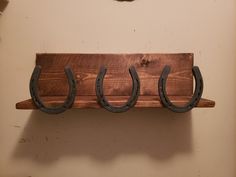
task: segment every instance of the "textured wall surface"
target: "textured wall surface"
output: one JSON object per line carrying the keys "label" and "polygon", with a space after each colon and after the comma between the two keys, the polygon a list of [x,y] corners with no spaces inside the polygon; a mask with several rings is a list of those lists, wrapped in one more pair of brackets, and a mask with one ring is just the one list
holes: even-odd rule
{"label": "textured wall surface", "polygon": [[[180,0],[176,1],[164,0],[137,0],[130,2],[120,2],[112,0],[49,0],[11,0],[0,19],[0,148],[0,177],[63,177],[67,176],[76,177],[171,177],[236,177],[236,171],[236,65],[236,0]],[[101,110],[71,110],[57,116],[51,116],[35,111],[24,111],[15,109],[15,102],[29,98],[28,82],[35,63],[35,56],[36,52],[105,53],[122,53],[153,52],[169,53],[180,52],[195,52],[195,64],[201,68],[205,83],[204,96],[216,101],[216,107],[212,109],[195,109],[191,112],[186,114],[175,114],[163,109],[135,109],[123,114],[114,114]]]}

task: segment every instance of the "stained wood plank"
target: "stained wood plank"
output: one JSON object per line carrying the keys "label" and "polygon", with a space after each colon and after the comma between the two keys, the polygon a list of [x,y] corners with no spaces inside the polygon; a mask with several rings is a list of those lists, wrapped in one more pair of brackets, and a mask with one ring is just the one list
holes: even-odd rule
{"label": "stained wood plank", "polygon": [[[101,107],[97,104],[97,100],[96,96],[77,96],[72,108],[99,108]],[[160,101],[158,96],[140,96],[135,107],[138,108],[151,107],[155,108],[159,108],[163,107]],[[46,96],[42,97],[42,99],[47,106],[57,106],[63,103],[65,98],[65,96]],[[107,98],[112,105],[116,106],[121,105],[125,103],[129,97],[127,96],[107,96]],[[189,96],[170,96],[170,100],[175,104],[180,106],[186,104],[190,98]],[[36,109],[31,99],[30,99],[23,101],[16,104],[16,108],[19,109]],[[198,107],[213,107],[215,106],[215,102],[207,99],[201,99],[197,106]]]}
{"label": "stained wood plank", "polygon": [[[135,107],[139,108],[144,107],[163,107],[159,99],[157,86],[160,75],[165,65],[171,65],[171,72],[169,75],[167,83],[167,94],[173,103],[180,106],[186,104],[189,100],[193,92],[193,79],[192,75],[193,59],[193,54],[189,53],[182,54],[37,54],[36,59],[36,64],[41,66],[42,69],[39,81],[39,93],[42,99],[47,106],[57,106],[63,103],[68,91],[68,86],[64,71],[64,66],[70,66],[74,73],[77,81],[77,96],[73,106],[73,108],[101,108],[97,103],[97,98],[95,92],[95,80],[99,71],[99,69],[103,64],[108,70],[104,82],[104,93],[107,97],[110,103],[115,106],[123,105],[128,99],[131,93],[132,85],[128,70],[131,65],[135,66],[135,67],[140,79],[140,95],[137,103]],[[29,99],[16,104],[16,109],[36,109],[31,99]],[[214,107],[215,103],[216,102],[202,98],[197,107]]]}
{"label": "stained wood plank", "polygon": [[99,71],[100,66],[105,65],[108,69],[104,82],[104,91],[106,95],[122,95],[120,96],[130,95],[132,86],[131,79],[129,75],[128,68],[132,65],[134,65],[140,78],[141,87],[140,91],[140,95],[148,95],[150,96],[158,94],[157,89],[157,84],[161,73],[165,65],[171,65],[171,72],[168,79],[167,90],[168,95],[177,96],[188,96],[192,95],[193,85],[192,69],[193,63],[193,54],[189,53],[185,53],[183,54],[37,54],[36,60],[36,64],[42,66],[42,70],[39,82],[40,95],[45,96],[60,96],[67,95],[68,89],[67,81],[64,72],[64,68],[67,64],[71,67],[75,74],[77,81],[77,95],[95,95],[95,80]]}

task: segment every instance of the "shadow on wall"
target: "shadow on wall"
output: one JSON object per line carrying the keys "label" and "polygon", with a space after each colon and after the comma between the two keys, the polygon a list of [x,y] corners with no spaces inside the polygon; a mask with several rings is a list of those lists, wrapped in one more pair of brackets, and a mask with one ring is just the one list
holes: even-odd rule
{"label": "shadow on wall", "polygon": [[87,156],[102,161],[107,161],[111,160],[119,155],[132,154],[145,154],[157,160],[167,160],[177,153],[191,153],[192,149],[191,134],[192,134],[191,125],[191,112],[183,114],[176,114],[164,109],[135,109],[131,110],[126,113],[116,114],[99,109],[86,109],[84,110],[70,110],[62,114],[54,116],[37,111],[33,111],[26,126],[23,131],[17,144],[12,158],[18,159],[27,158],[39,163],[52,163],[63,156],[74,156],[72,157]]}

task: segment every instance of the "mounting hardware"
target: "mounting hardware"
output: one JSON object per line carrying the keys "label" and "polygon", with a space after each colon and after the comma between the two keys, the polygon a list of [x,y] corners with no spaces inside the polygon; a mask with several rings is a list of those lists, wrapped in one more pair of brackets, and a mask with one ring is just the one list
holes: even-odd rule
{"label": "mounting hardware", "polygon": [[96,86],[95,84],[96,93],[98,100],[98,101],[102,107],[103,107],[109,111],[115,113],[125,112],[126,111],[133,107],[136,103],[138,99],[140,92],[140,83],[139,78],[134,66],[132,66],[129,68],[129,72],[131,76],[133,85],[132,88],[132,93],[128,101],[123,106],[115,107],[109,104],[109,103],[105,97],[104,95],[103,88],[103,81],[107,70],[103,65],[100,69],[100,71],[96,79]]}
{"label": "mounting hardware", "polygon": [[166,88],[166,84],[168,75],[170,72],[170,66],[166,65],[164,68],[159,80],[158,87],[159,94],[162,104],[166,107],[174,112],[181,113],[186,112],[190,110],[197,105],[201,98],[203,90],[203,81],[201,73],[198,67],[196,66],[195,65],[192,69],[193,75],[195,79],[195,90],[193,95],[190,101],[186,105],[182,107],[176,106],[173,104],[172,104],[167,95]]}
{"label": "mounting hardware", "polygon": [[35,67],[31,77],[30,84],[29,89],[30,87],[30,92],[32,99],[32,100],[37,108],[38,108],[42,111],[49,114],[56,114],[61,113],[65,111],[70,108],[73,104],[76,96],[76,80],[70,67],[65,67],[65,70],[64,70],[68,80],[69,88],[69,92],[67,97],[63,105],[55,107],[46,107],[42,101],[38,93],[38,82],[41,71],[41,66],[37,65]]}

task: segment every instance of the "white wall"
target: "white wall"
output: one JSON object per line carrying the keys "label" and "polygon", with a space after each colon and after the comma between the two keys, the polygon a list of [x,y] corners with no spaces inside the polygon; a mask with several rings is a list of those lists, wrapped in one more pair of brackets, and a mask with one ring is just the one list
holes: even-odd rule
{"label": "white wall", "polygon": [[[0,143],[0,177],[63,177],[67,176],[76,177],[158,177],[188,177],[210,177],[236,177],[236,153],[236,93],[236,0],[180,0],[176,1],[164,0],[136,0],[132,2],[119,2],[112,0],[49,0],[11,0],[0,19]],[[36,111],[24,111],[15,109],[15,103],[29,97],[28,85],[30,76],[35,63],[35,56],[36,52],[105,53],[120,53],[153,52],[158,53],[195,52],[195,65],[200,66],[205,82],[204,97],[210,98],[216,101],[216,107],[212,109],[195,109],[191,112],[183,115],[175,114],[163,109],[135,110],[122,114],[112,114],[102,110],[71,110],[56,117],[52,117]]]}

